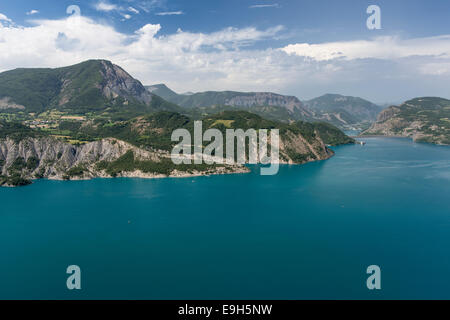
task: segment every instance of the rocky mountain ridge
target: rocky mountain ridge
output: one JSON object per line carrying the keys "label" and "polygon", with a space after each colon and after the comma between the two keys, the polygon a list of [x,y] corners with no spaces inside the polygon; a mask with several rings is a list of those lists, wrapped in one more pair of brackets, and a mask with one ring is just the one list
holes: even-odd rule
{"label": "rocky mountain ridge", "polygon": [[328,94],[306,101],[300,101],[296,96],[289,96],[268,92],[211,91],[188,94],[178,94],[163,84],[145,86],[149,92],[153,93],[188,110],[187,112],[202,114],[224,111],[231,107],[237,110],[244,110],[258,114],[269,119],[285,122],[291,122],[300,120],[307,121],[324,121],[345,130],[368,128],[375,120],[382,107],[361,98],[334,94]]}
{"label": "rocky mountain ridge", "polygon": [[168,101],[172,102],[182,107],[191,109],[196,108],[216,106],[222,106],[239,107],[243,109],[255,107],[265,107],[269,106],[285,108],[295,119],[305,119],[312,116],[311,111],[305,107],[301,101],[297,97],[278,94],[270,92],[248,92],[226,91],[211,91],[188,94],[178,94],[163,84],[158,85],[150,86],[145,87],[150,92],[160,96]]}

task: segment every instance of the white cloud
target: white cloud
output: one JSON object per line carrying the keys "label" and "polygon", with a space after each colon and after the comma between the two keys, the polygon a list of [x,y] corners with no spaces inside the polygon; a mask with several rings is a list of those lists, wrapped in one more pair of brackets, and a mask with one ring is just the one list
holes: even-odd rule
{"label": "white cloud", "polygon": [[[7,28],[15,26],[14,22],[4,14],[0,13],[0,29],[7,27]],[[4,38],[3,40],[1,36],[0,38],[0,42],[4,42]]]}
{"label": "white cloud", "polygon": [[182,11],[173,11],[171,12],[162,12],[156,13],[156,15],[161,16],[176,15],[182,15],[185,13]]}
{"label": "white cloud", "polygon": [[426,63],[421,66],[420,69],[421,72],[426,75],[433,75],[437,76],[446,75],[450,75],[450,61],[445,62],[445,61],[441,62],[438,62]]}
{"label": "white cloud", "polygon": [[38,10],[32,9],[34,10],[31,10],[27,12],[26,11],[26,15],[32,15],[40,13],[39,12],[39,10]]}
{"label": "white cloud", "polygon": [[121,16],[123,17],[122,21],[125,21],[130,19],[133,17],[128,13],[138,14],[141,12],[140,11],[130,6],[128,8],[126,7],[119,6],[115,4],[110,3],[103,0],[102,0],[98,2],[94,6],[97,11],[108,12],[115,12]]}
{"label": "white cloud", "polygon": [[0,21],[12,22],[12,20],[10,19],[5,15],[1,13],[0,14]]}
{"label": "white cloud", "polygon": [[101,1],[95,4],[95,8],[97,11],[108,12],[115,12],[121,16],[122,17],[121,21],[125,21],[131,19],[132,17],[129,13],[137,14],[141,13],[138,10],[131,6],[127,8],[101,0]]}
{"label": "white cloud", "polygon": [[158,8],[164,8],[165,6],[166,0],[147,0],[143,1],[139,1],[138,3],[138,7],[147,13],[148,13]]}
{"label": "white cloud", "polygon": [[[371,40],[365,40],[316,44],[295,44],[281,48],[255,49],[251,44],[279,36],[284,29],[280,26],[262,30],[253,27],[241,28],[228,28],[210,33],[194,33],[180,30],[170,35],[159,35],[162,26],[157,24],[147,24],[132,34],[124,34],[107,25],[85,17],[70,17],[59,20],[37,20],[33,26],[28,27],[10,26],[6,28],[0,27],[0,71],[21,67],[60,67],[91,59],[108,59],[121,66],[145,84],[165,82],[179,92],[213,90],[270,91],[296,95],[305,99],[328,92],[336,92],[352,95],[358,95],[377,101],[387,101],[422,95],[435,95],[448,96],[448,84],[450,80],[450,35],[405,40],[395,37],[376,38]],[[10,19],[0,14],[0,20]]]}
{"label": "white cloud", "polygon": [[135,14],[139,14],[141,12],[139,10],[135,9],[135,8],[130,6],[129,8],[128,6],[128,11],[129,11]]}
{"label": "white cloud", "polygon": [[306,57],[319,61],[331,60],[340,58],[349,60],[356,59],[365,59],[369,58],[380,59],[394,59],[417,55],[425,56],[430,55],[436,56],[439,55],[445,55],[450,57],[450,35],[433,37],[403,40],[397,37],[388,36],[376,38],[372,40],[363,40],[340,42],[331,42],[319,44],[310,44],[306,43],[292,44],[281,49],[288,54]]}
{"label": "white cloud", "polygon": [[273,4],[258,4],[249,6],[249,8],[253,9],[258,8],[271,8],[275,7],[278,8],[279,6],[278,2]]}
{"label": "white cloud", "polygon": [[108,12],[112,11],[117,10],[119,9],[117,5],[109,3],[110,2],[101,1],[95,4],[95,9],[98,11]]}

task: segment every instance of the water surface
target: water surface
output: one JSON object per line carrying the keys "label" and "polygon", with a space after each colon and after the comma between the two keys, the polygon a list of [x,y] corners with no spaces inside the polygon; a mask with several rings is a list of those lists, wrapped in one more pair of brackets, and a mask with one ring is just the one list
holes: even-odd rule
{"label": "water surface", "polygon": [[[300,166],[282,166],[277,176],[260,176],[257,167],[249,174],[176,179],[100,179],[73,182],[41,181],[23,188],[0,189],[0,298],[5,299],[343,299],[416,298],[450,299],[450,148],[425,144],[416,144],[407,139],[365,138],[366,146],[349,145],[335,148],[336,156],[329,160]],[[369,291],[366,286],[366,267],[373,264],[380,265],[382,272],[382,291]],[[82,268],[82,291],[66,290],[66,267],[73,264]]]}

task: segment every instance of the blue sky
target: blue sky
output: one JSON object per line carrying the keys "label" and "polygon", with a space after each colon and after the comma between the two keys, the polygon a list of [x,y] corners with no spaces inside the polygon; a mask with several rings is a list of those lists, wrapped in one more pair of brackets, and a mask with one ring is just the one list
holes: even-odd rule
{"label": "blue sky", "polygon": [[[0,2],[0,71],[18,67],[56,67],[92,58],[106,58],[122,66],[145,84],[164,82],[178,91],[228,90],[261,91],[274,91],[307,99],[329,92],[360,96],[379,102],[398,102],[415,96],[436,95],[450,98],[447,84],[450,79],[450,1],[391,0],[387,1],[341,0],[337,1],[311,0],[257,0],[253,1],[239,0],[96,0],[92,1],[17,0]],[[369,30],[366,26],[366,8],[374,3],[381,8],[382,30]],[[67,15],[66,8],[75,4],[81,9],[81,18]]]}

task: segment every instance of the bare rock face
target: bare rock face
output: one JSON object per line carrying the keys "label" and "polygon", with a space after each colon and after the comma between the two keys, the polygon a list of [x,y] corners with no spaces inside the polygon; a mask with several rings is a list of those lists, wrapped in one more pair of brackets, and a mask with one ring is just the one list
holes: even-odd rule
{"label": "bare rock face", "polygon": [[230,106],[244,109],[254,107],[268,107],[266,106],[285,108],[289,112],[294,114],[303,118],[309,118],[313,116],[312,111],[308,108],[295,96],[287,96],[270,92],[248,92],[226,91],[212,91],[183,94],[178,94],[163,84],[158,84],[151,86],[146,86],[147,90],[171,102],[186,108],[206,107],[215,106]]}
{"label": "bare rock face", "polygon": [[280,142],[280,163],[295,164],[300,164],[315,161],[328,159],[334,155],[334,153],[331,149],[327,148],[323,141],[319,138],[317,132],[315,138],[308,141],[306,138],[299,134],[295,134],[289,131],[288,133],[284,135]]}
{"label": "bare rock face", "polygon": [[120,96],[123,97],[136,99],[140,102],[148,104],[152,101],[152,94],[146,90],[144,86],[137,80],[132,77],[124,70],[120,67],[108,61],[101,61],[103,67],[101,73],[104,81],[101,85],[101,89],[105,97],[109,99],[114,99]]}
{"label": "bare rock face", "polygon": [[12,102],[10,97],[2,97],[4,98],[0,98],[0,110],[5,109],[18,109],[22,110],[26,108],[25,107],[16,103]]}
{"label": "bare rock face", "polygon": [[365,135],[383,135],[390,136],[403,135],[400,129],[408,127],[408,123],[403,119],[396,116],[400,113],[400,107],[393,106],[384,110],[378,115],[377,120],[369,129],[364,132]]}
{"label": "bare rock face", "polygon": [[377,118],[377,122],[382,122],[387,120],[393,117],[399,113],[401,109],[395,106],[392,106],[386,109],[381,112],[380,113]]}
{"label": "bare rock face", "polygon": [[132,150],[138,160],[143,160],[160,161],[161,155],[154,152],[146,151],[135,147],[125,142],[114,139],[105,139],[93,142],[80,146],[76,146],[51,138],[28,138],[17,142],[10,139],[0,141],[0,160],[4,161],[0,174],[8,177],[10,169],[18,159],[22,159],[26,164],[33,158],[35,166],[21,169],[22,176],[26,178],[34,178],[37,176],[44,178],[62,179],[70,169],[81,165],[89,168],[86,177],[94,177],[98,175],[95,169],[95,164],[101,161],[111,162],[123,156],[127,151]]}
{"label": "bare rock face", "polygon": [[184,171],[176,168],[166,173],[147,171],[143,172],[138,168],[131,167],[117,172],[112,175],[98,164],[110,164],[117,160],[123,159],[132,151],[133,161],[145,163],[160,163],[169,161],[170,153],[163,151],[151,151],[138,148],[126,142],[117,139],[109,138],[93,142],[80,146],[76,146],[51,138],[28,138],[18,141],[10,139],[0,140],[0,186],[17,186],[27,184],[33,179],[44,178],[55,180],[76,179],[89,179],[97,177],[105,178],[112,177],[138,177],[142,178],[181,177],[217,174],[244,173],[249,171],[246,167],[238,165],[230,165],[207,168],[199,170],[194,168]]}
{"label": "bare rock face", "polygon": [[305,108],[302,103],[299,99],[293,96],[286,96],[273,93],[263,92],[258,93],[235,96],[227,100],[225,103],[227,105],[239,107],[266,106],[276,106],[283,107],[287,109],[292,112],[296,109],[305,113],[305,115],[311,115],[310,111]]}

